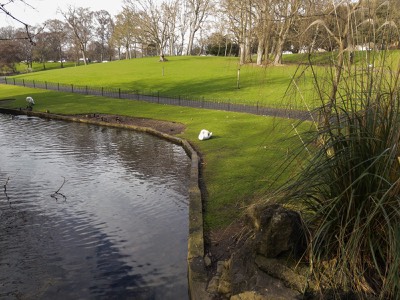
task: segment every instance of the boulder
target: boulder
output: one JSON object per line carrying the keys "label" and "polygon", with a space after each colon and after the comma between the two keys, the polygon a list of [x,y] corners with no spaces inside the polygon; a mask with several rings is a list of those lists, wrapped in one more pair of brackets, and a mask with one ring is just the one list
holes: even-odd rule
{"label": "boulder", "polygon": [[294,211],[277,204],[266,206],[252,206],[247,215],[248,223],[255,233],[255,252],[268,258],[282,258],[290,256],[297,257],[303,254],[306,248],[306,240],[300,215]]}

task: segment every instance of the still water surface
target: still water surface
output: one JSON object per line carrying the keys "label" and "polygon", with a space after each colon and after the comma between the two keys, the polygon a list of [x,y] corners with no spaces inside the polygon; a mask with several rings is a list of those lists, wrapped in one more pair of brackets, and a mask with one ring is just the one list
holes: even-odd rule
{"label": "still water surface", "polygon": [[[83,124],[52,121],[23,117],[14,118],[0,113],[0,299],[188,299],[187,277],[188,193],[190,161],[182,148],[152,136],[126,130],[99,127]],[[53,194],[59,189],[59,194]]]}

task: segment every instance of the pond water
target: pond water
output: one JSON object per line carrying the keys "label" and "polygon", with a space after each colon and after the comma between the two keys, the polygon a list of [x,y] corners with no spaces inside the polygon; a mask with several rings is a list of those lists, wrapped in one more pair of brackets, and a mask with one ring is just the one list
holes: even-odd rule
{"label": "pond water", "polygon": [[188,299],[187,271],[188,193],[190,170],[190,160],[181,147],[152,136],[127,130],[94,126],[85,124],[45,120],[23,116],[16,117],[0,114],[0,299]]}

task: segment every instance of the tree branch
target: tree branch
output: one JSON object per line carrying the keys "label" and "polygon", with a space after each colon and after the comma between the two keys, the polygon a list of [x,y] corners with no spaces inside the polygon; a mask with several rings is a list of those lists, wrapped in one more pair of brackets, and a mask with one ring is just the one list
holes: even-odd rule
{"label": "tree branch", "polygon": [[[4,12],[7,15],[19,23],[23,25],[24,25],[27,36],[28,37],[24,39],[30,40],[28,41],[33,45],[35,45],[35,41],[34,43],[33,38],[31,35],[29,31],[29,25],[12,15],[5,7],[7,5],[15,1],[11,0],[9,2],[4,4],[0,4],[0,11]],[[32,6],[27,3],[23,0],[19,0],[24,4],[33,8]]]}

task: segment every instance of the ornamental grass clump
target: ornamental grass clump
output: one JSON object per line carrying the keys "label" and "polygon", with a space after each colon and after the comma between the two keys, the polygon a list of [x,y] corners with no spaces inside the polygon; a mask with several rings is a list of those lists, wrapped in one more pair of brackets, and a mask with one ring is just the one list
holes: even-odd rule
{"label": "ornamental grass clump", "polygon": [[321,119],[307,149],[312,152],[312,157],[297,179],[289,187],[287,196],[290,201],[301,205],[310,217],[307,221],[310,230],[309,257],[313,272],[324,288],[342,291],[350,290],[360,295],[376,295],[384,299],[391,298],[400,293],[400,132],[400,87],[397,80],[376,82],[370,78],[370,91],[341,93],[327,114],[327,107],[321,108]]}
{"label": "ornamental grass clump", "polygon": [[[308,251],[306,256],[310,264],[313,278],[319,284],[322,294],[329,293],[339,297],[345,293],[350,293],[361,299],[396,299],[400,294],[400,84],[400,63],[394,63],[398,58],[392,60],[387,50],[373,50],[356,53],[359,57],[357,63],[348,55],[351,47],[344,45],[344,40],[337,40],[340,50],[334,58],[334,63],[326,69],[325,75],[311,65],[314,76],[316,94],[321,101],[321,107],[313,112],[315,119],[312,129],[307,136],[303,134],[301,138],[304,143],[304,149],[309,158],[298,175],[285,186],[283,195],[285,200],[301,208],[309,231]],[[354,13],[353,9],[348,15],[350,27]]]}

